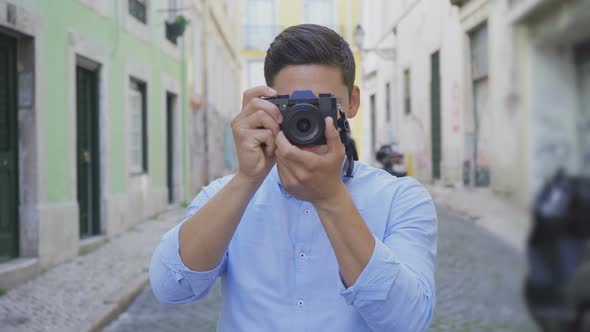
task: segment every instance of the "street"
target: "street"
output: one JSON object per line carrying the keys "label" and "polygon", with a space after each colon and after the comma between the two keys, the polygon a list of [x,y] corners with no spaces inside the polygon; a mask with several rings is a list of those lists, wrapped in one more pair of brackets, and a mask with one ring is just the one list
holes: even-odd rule
{"label": "street", "polygon": [[[522,279],[526,269],[524,258],[465,217],[439,206],[437,209],[439,218],[438,256],[436,273],[437,287],[437,305],[430,331],[535,331],[534,325],[530,321],[523,303],[520,299]],[[154,297],[149,286],[145,288],[126,311],[105,328],[104,332],[149,331],[190,331],[205,332],[214,331],[220,308],[220,292],[218,283],[205,300],[182,305],[166,305],[158,303]]]}

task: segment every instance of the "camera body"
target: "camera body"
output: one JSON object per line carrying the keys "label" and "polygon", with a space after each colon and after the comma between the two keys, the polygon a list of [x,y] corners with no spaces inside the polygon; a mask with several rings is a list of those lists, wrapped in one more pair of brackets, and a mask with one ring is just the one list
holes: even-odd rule
{"label": "camera body", "polygon": [[338,108],[336,97],[331,94],[321,94],[317,97],[309,90],[296,90],[290,95],[279,95],[274,97],[264,98],[276,105],[279,109],[283,118],[281,129],[291,144],[301,147],[326,144],[325,127],[325,117],[330,116],[333,120],[334,127],[338,128],[337,120]]}

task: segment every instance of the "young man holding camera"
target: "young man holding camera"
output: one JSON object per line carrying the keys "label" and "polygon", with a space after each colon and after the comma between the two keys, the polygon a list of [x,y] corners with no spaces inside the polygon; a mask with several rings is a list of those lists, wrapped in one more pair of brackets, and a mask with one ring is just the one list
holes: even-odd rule
{"label": "young man holding camera", "polygon": [[[150,269],[151,286],[157,298],[165,303],[183,303],[196,300],[206,295],[218,277],[222,278],[223,308],[217,330],[222,331],[416,331],[426,330],[432,318],[435,299],[434,270],[436,255],[437,216],[428,192],[412,178],[395,178],[385,172],[357,162],[352,163],[342,136],[344,117],[353,118],[359,109],[360,91],[354,84],[355,62],[348,44],[335,31],[316,25],[299,25],[287,29],[277,36],[267,52],[264,71],[268,87],[257,87],[244,91],[242,111],[231,122],[240,167],[235,175],[216,180],[202,190],[189,207],[187,219],[164,235],[152,258]],[[282,122],[295,110],[277,101],[277,95],[295,96],[303,90],[311,90],[315,96],[335,97],[338,109],[328,108],[335,118],[326,117],[324,123]],[[326,144],[296,145],[288,130],[307,132],[310,127],[319,128]],[[310,109],[312,104],[298,103]]]}

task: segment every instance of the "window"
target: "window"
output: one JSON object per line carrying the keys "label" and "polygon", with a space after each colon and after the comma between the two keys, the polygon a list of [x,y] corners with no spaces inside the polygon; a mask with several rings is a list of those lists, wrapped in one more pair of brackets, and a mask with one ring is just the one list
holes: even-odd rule
{"label": "window", "polygon": [[386,97],[385,104],[386,116],[386,120],[389,124],[391,121],[391,111],[392,113],[391,104],[391,87],[390,82],[387,82],[385,86],[385,99]]}
{"label": "window", "polygon": [[148,0],[128,0],[128,2],[129,14],[134,17],[139,21],[145,24],[147,23],[147,6],[146,1]]}
{"label": "window", "polygon": [[470,47],[472,63],[471,67],[472,73],[472,77],[474,81],[485,79],[487,79],[488,74],[489,70],[488,49],[488,31],[487,24],[483,24],[475,29],[470,35]]}
{"label": "window", "polygon": [[311,23],[325,26],[337,31],[335,13],[336,13],[334,0],[304,0],[304,19],[305,23]]}
{"label": "window", "polygon": [[405,69],[404,72],[404,77],[403,81],[404,85],[404,106],[405,114],[407,114],[411,113],[411,76],[410,69]]}
{"label": "window", "polygon": [[245,12],[243,24],[243,48],[247,49],[266,50],[274,38],[277,32],[276,17],[275,0],[248,0],[245,5]]}
{"label": "window", "polygon": [[177,46],[178,30],[179,28],[175,21],[178,15],[177,2],[176,0],[168,0],[168,16],[167,20],[165,24],[165,35],[167,40],[173,44]]}
{"label": "window", "polygon": [[472,160],[468,160],[469,166],[468,183],[473,186],[489,186],[491,177],[489,157],[492,151],[493,131],[491,126],[492,120],[489,110],[489,93],[490,89],[489,70],[489,47],[488,28],[487,23],[484,22],[469,33],[470,43],[471,75],[471,79],[473,95],[473,105],[472,112],[466,112],[465,121],[466,134],[470,137],[466,141],[466,148],[470,148],[464,153]]}
{"label": "window", "polygon": [[130,173],[137,174],[147,173],[148,169],[147,154],[147,113],[146,90],[146,84],[143,82],[131,77],[130,82],[130,87],[128,96],[129,114],[129,144],[130,166]]}

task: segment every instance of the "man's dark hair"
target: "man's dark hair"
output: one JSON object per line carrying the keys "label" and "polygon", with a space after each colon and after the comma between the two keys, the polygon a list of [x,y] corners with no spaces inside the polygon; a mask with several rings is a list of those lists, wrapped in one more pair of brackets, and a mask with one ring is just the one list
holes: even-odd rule
{"label": "man's dark hair", "polygon": [[274,40],[267,51],[264,66],[264,73],[266,82],[268,86],[272,86],[274,82],[275,77],[280,70],[289,65],[304,65],[311,64],[332,65],[337,66],[341,69],[343,83],[347,86],[349,93],[349,97],[351,96],[355,78],[355,61],[351,50],[348,43],[336,32],[326,27],[313,24],[303,24],[290,27],[281,32]]}

